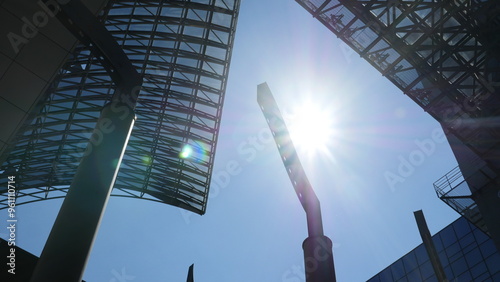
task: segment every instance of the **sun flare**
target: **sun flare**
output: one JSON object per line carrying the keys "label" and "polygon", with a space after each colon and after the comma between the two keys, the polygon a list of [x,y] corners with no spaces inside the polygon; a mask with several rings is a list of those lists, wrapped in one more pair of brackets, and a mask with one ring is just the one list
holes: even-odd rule
{"label": "sun flare", "polygon": [[307,151],[309,153],[315,153],[319,151],[327,151],[329,146],[333,140],[334,136],[334,130],[333,117],[330,111],[310,102],[308,102],[294,109],[286,118],[288,127],[292,141],[297,148],[298,149]]}

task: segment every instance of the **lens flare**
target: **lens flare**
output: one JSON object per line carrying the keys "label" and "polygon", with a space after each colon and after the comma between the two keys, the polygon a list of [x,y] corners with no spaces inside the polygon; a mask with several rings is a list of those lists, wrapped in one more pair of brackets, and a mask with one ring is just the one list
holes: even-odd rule
{"label": "lens flare", "polygon": [[150,165],[152,161],[151,157],[146,155],[142,157],[142,160],[145,165]]}
{"label": "lens flare", "polygon": [[186,159],[190,157],[193,151],[192,147],[189,145],[185,145],[182,149],[180,153],[180,157],[184,159]]}
{"label": "lens flare", "polygon": [[205,143],[200,141],[192,141],[191,144],[187,144],[182,147],[182,149],[179,154],[179,157],[190,161],[201,162],[207,162],[209,158],[209,154],[208,153],[209,151],[208,144]]}

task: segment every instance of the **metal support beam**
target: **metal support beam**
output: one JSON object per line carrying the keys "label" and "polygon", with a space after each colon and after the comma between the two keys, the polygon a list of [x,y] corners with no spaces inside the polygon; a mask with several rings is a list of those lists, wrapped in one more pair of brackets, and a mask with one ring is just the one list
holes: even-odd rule
{"label": "metal support beam", "polygon": [[429,257],[436,276],[437,280],[441,282],[448,282],[443,267],[441,263],[433,242],[432,237],[429,230],[424,217],[422,210],[414,211],[414,214],[420,234]]}
{"label": "metal support beam", "polygon": [[101,61],[118,89],[113,98],[125,101],[129,98],[128,106],[134,109],[139,89],[142,84],[142,78],[132,64],[123,50],[106,28],[103,23],[96,18],[80,0],[71,0],[66,4],[60,6],[61,12],[57,14],[58,20],[77,38],[84,44],[92,49],[93,53],[95,53]]}
{"label": "metal support beam", "polygon": [[193,264],[189,267],[188,271],[187,282],[194,282],[194,264]]}
{"label": "metal support beam", "polygon": [[114,104],[109,104],[104,107],[86,151],[86,156],[82,159],[70,188],[66,196],[43,250],[32,277],[31,281],[35,282],[50,281],[81,281],[90,253],[93,244],[119,168],[135,119],[134,115],[130,114],[121,119],[123,113],[114,111]]}
{"label": "metal support beam", "polygon": [[48,238],[31,279],[32,282],[57,281],[81,281],[101,220],[117,175],[118,171],[135,119],[134,109],[142,80],[122,50],[105,28],[79,0],[73,0],[59,7],[63,11],[58,13],[58,17],[65,26],[78,38],[85,44],[95,47],[103,62],[107,64],[108,72],[117,86],[111,103],[105,105],[98,120],[83,157]]}
{"label": "metal support beam", "polygon": [[267,84],[263,83],[258,86],[258,91],[257,100],[266,119],[279,151],[284,165],[300,202],[306,214],[308,230],[308,237],[303,243],[306,278],[306,282],[336,282],[333,258],[332,243],[330,239],[323,234],[323,229],[320,203],[304,171],[297,154],[282,116],[274,98]]}

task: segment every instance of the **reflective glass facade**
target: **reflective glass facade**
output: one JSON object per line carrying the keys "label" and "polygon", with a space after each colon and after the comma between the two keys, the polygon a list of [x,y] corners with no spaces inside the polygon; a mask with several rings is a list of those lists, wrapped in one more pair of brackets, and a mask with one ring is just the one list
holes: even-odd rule
{"label": "reflective glass facade", "polygon": [[[488,282],[500,281],[500,255],[495,246],[493,240],[463,217],[461,217],[433,236],[432,238],[447,277],[448,281],[490,281]],[[370,279],[369,282],[401,281],[407,282],[418,281],[438,281],[436,277],[423,243],[417,247]]]}
{"label": "reflective glass facade", "polygon": [[[205,213],[219,127],[240,0],[145,1],[112,0],[100,14],[100,18],[122,48],[143,78],[143,87],[139,94],[136,112],[137,119],[122,162],[112,195],[152,200],[177,206],[201,214]],[[38,111],[34,112],[32,121],[24,126],[15,146],[1,169],[16,176],[18,187],[17,204],[64,197],[85,149],[102,107],[109,101],[115,88],[105,68],[88,47],[81,45],[76,47],[72,57],[59,72]],[[0,202],[0,209],[7,206],[7,195]]]}

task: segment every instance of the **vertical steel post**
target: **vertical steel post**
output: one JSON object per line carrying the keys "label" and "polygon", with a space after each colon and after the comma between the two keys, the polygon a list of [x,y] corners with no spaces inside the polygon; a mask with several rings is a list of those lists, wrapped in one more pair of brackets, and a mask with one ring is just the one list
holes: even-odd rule
{"label": "vertical steel post", "polygon": [[193,264],[189,267],[188,271],[187,282],[194,282],[194,264]]}
{"label": "vertical steel post", "polygon": [[436,276],[437,280],[441,282],[446,282],[448,281],[436,250],[429,230],[423,214],[422,210],[414,211],[414,214],[420,234],[429,257]]}
{"label": "vertical steel post", "polygon": [[125,115],[117,110],[119,106],[110,103],[104,107],[93,133],[84,156],[78,168],[73,181],[50,233],[34,272],[31,281],[70,281],[78,282],[82,280],[84,270],[106,206],[112,190],[118,171],[135,119],[134,114]]}
{"label": "vertical steel post", "polygon": [[102,58],[108,72],[116,86],[116,90],[110,103],[104,106],[64,201],[31,278],[31,282],[61,281],[68,282],[80,282],[82,278],[93,244],[116,178],[135,120],[134,108],[136,104],[138,93],[142,84],[142,79],[121,48],[104,26],[87,8],[80,0],[70,0],[59,6],[61,10],[57,15],[62,24],[76,36],[80,41],[88,46],[92,45],[96,54]]}
{"label": "vertical steel post", "polygon": [[334,268],[332,246],[333,248],[332,242],[329,238],[323,235],[318,236],[309,236],[304,240],[303,245],[305,270],[306,282],[334,282],[336,281]]}

